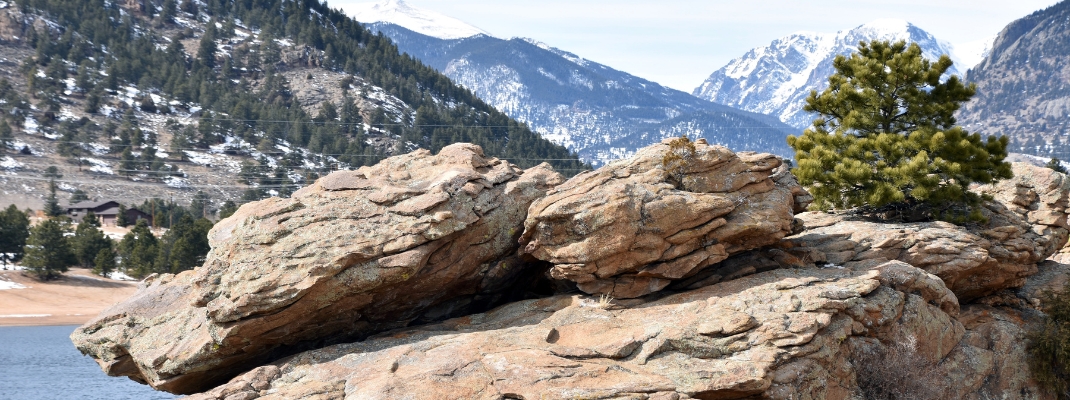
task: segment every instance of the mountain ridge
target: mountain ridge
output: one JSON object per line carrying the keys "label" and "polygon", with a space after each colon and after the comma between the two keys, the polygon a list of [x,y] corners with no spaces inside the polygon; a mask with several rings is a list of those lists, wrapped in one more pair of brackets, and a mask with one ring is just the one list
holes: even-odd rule
{"label": "mountain ridge", "polygon": [[[798,32],[774,40],[768,45],[755,48],[715,71],[691,93],[697,97],[746,110],[775,116],[785,123],[798,129],[805,129],[814,117],[802,110],[810,90],[823,90],[827,85],[827,78],[833,73],[832,60],[838,55],[851,54],[861,40],[883,39],[888,40],[906,40],[920,44],[927,59],[936,59],[941,54],[953,54],[953,45],[939,40],[929,33],[906,21],[895,19],[880,19],[835,33]],[[954,65],[948,73],[961,75]]]}
{"label": "mountain ridge", "polygon": [[1063,1],[1045,9],[1034,12],[1007,25],[999,34],[988,57],[969,72],[966,79],[977,84],[977,94],[957,113],[960,123],[973,131],[991,135],[1007,135],[1011,140],[1008,150],[1040,156],[1070,159],[1070,131],[1064,119],[1070,112],[1070,46],[1070,1]]}
{"label": "mountain ridge", "polygon": [[795,131],[772,117],[710,102],[612,68],[530,38],[499,39],[488,35],[479,35],[458,39],[441,39],[422,34],[394,23],[376,22],[365,25],[370,29],[390,37],[401,50],[437,69],[505,113],[525,123],[542,136],[575,152],[584,160],[597,165],[632,154],[634,150],[671,135],[705,136],[711,143],[723,144],[735,150],[767,151],[789,158],[793,155],[783,138]]}

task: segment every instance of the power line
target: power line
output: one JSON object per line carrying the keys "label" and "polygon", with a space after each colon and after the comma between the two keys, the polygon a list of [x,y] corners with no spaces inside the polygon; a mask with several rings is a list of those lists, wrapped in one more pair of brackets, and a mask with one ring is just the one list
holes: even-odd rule
{"label": "power line", "polygon": [[[317,153],[311,152],[306,149],[307,154],[302,154],[302,156],[329,156],[333,157],[337,156],[358,157],[376,157],[385,158],[394,157],[389,155],[369,154],[331,153]],[[505,161],[513,160],[536,161],[582,161],[577,158],[498,158]],[[156,150],[170,153],[175,152],[193,151],[215,155],[225,155],[225,149],[223,153],[213,153],[204,148],[179,148],[175,149],[158,149]],[[53,143],[84,144],[100,144],[95,142],[61,141],[49,141]],[[138,145],[128,144],[130,145],[115,144],[117,145],[108,145],[108,147],[138,147]],[[113,157],[111,152],[105,155],[97,155],[95,154],[91,157]],[[262,155],[274,155],[280,153],[264,153],[254,149],[253,151],[259,152]],[[244,146],[237,149],[245,150]],[[282,152],[283,156],[290,154]],[[291,153],[298,151],[291,149]],[[84,158],[89,156],[76,156]],[[192,162],[187,160],[181,162]],[[494,159],[499,157],[490,157]],[[253,157],[250,153],[248,156]],[[173,160],[177,162],[181,160]]]}

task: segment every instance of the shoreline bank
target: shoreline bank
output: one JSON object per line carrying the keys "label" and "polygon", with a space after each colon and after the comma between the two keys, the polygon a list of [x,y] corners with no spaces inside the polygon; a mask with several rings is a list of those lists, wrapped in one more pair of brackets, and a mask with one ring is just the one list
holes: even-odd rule
{"label": "shoreline bank", "polygon": [[46,282],[42,282],[23,274],[23,271],[0,270],[0,280],[5,288],[0,291],[0,326],[54,326],[81,325],[93,319],[102,311],[132,295],[137,290],[137,282],[111,280],[92,274],[90,270],[81,268],[73,268],[59,279]]}

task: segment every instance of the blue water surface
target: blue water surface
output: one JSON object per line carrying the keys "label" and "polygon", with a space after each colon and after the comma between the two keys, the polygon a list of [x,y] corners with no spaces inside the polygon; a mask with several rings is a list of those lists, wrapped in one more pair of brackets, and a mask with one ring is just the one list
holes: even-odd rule
{"label": "blue water surface", "polygon": [[174,399],[178,396],[156,391],[146,385],[139,384],[124,377],[119,378],[107,376],[91,357],[81,355],[68,338],[77,326],[34,326],[30,327],[0,327],[0,399],[8,400],[37,399],[45,400],[88,399],[141,400]]}

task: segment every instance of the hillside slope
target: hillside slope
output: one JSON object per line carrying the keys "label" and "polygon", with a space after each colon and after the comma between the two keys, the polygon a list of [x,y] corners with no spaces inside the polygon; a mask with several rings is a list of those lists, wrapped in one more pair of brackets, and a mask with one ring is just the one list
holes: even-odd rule
{"label": "hillside slope", "polygon": [[1070,21],[1070,1],[1064,1],[1046,9],[1035,12],[1010,24],[998,35],[990,55],[967,74],[967,80],[977,84],[977,95],[958,112],[959,122],[972,130],[991,135],[1007,135],[1012,139],[1011,150],[1023,153],[1070,160],[1070,141],[1065,137],[1070,131],[1065,119],[1070,112]]}
{"label": "hillside slope", "polygon": [[[531,39],[517,38],[505,40],[482,34],[461,38],[441,38],[417,32],[394,23],[378,22],[367,25],[373,30],[393,39],[402,51],[437,69],[487,102],[514,118],[527,124],[544,137],[577,153],[585,160],[597,165],[632,154],[635,150],[670,136],[687,135],[706,138],[712,143],[723,144],[732,149],[770,152],[788,157],[792,154],[784,138],[795,130],[766,115],[748,112],[698,99],[685,93],[626,73]],[[368,18],[383,18],[376,13]]]}
{"label": "hillside slope", "polygon": [[547,161],[569,176],[587,168],[564,148],[550,143],[427,66],[400,52],[388,39],[374,34],[325,3],[308,0],[258,0],[218,1],[132,0],[123,2],[59,0],[24,0],[0,5],[0,105],[4,117],[0,129],[5,154],[0,154],[1,202],[33,203],[46,193],[45,167],[58,166],[60,191],[84,190],[90,197],[135,201],[151,197],[182,200],[202,189],[217,204],[225,199],[253,200],[273,195],[284,196],[328,171],[373,164],[384,157],[424,147],[433,151],[454,142],[479,143],[490,156],[504,157],[525,167]]}

